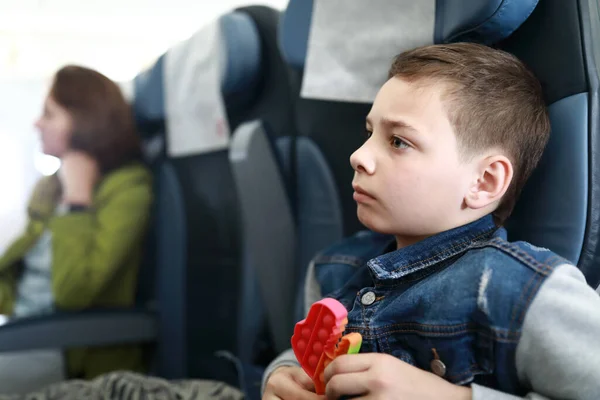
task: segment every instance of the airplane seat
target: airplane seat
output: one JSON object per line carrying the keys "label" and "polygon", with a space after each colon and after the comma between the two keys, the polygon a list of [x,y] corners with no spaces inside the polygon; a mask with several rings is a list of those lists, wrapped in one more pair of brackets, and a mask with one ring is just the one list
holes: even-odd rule
{"label": "airplane seat", "polygon": [[[253,121],[258,121],[266,136],[268,146],[273,152],[278,169],[277,176],[285,186],[282,193],[290,204],[294,204],[296,195],[293,191],[293,186],[287,177],[289,152],[281,154],[277,150],[279,143],[295,136],[295,123],[292,103],[295,91],[289,68],[279,50],[277,34],[282,12],[257,4],[238,8],[237,12],[242,12],[251,17],[260,33],[263,57],[262,74],[263,78],[260,98],[242,114],[231,118],[236,128],[236,133],[243,125]],[[252,338],[253,344],[249,343],[250,338],[240,335],[240,352],[243,362],[252,365],[255,378],[250,384],[253,390],[251,396],[259,394],[261,371],[275,354],[272,336],[267,328],[269,316],[266,310],[261,322],[263,329],[259,338]],[[246,261],[244,265],[244,275],[254,290],[246,292],[256,297],[265,309],[269,307],[261,291],[259,274],[257,270],[253,242],[245,232]],[[254,302],[243,301],[246,318],[255,318]],[[294,230],[294,222],[288,220],[290,229]],[[254,348],[257,344],[262,348],[258,351]],[[238,194],[244,189],[238,187]]]}
{"label": "airplane seat", "polygon": [[[169,125],[177,121],[169,121],[166,67],[170,50],[150,68],[136,77],[134,104],[136,119],[155,169],[156,210],[154,230],[155,251],[156,255],[155,300],[160,336],[158,340],[157,374],[168,379],[186,378],[215,378],[238,385],[236,365],[231,363],[228,354],[238,354],[238,331],[256,337],[260,328],[260,306],[256,311],[257,319],[244,319],[240,318],[241,296],[247,285],[241,274],[243,256],[239,225],[237,198],[225,148],[197,153],[172,154],[170,147]],[[260,94],[262,57],[260,37],[252,20],[242,12],[231,12],[218,19],[221,47],[220,58],[219,83],[228,123],[232,130],[231,117],[245,112]],[[191,82],[188,90],[196,90]],[[223,351],[224,358],[215,354]],[[204,50],[191,48],[190,52]]]}
{"label": "airplane seat", "polygon": [[[241,295],[240,316],[240,327],[249,326],[257,328],[253,331],[239,329],[237,358],[240,362],[247,398],[260,398],[260,387],[262,372],[277,352],[289,346],[289,337],[275,344],[275,336],[270,328],[271,324],[282,319],[290,323],[294,320],[293,315],[271,312],[282,304],[287,304],[287,296],[294,296],[295,292],[278,283],[280,275],[296,269],[288,266],[295,263],[296,246],[295,237],[296,225],[295,214],[291,211],[296,203],[297,193],[291,177],[296,133],[293,104],[296,91],[289,69],[279,50],[278,35],[281,12],[265,6],[246,6],[235,10],[250,17],[256,26],[260,37],[262,61],[260,78],[255,99],[242,112],[228,113],[231,128],[234,133],[230,149],[230,158],[235,152],[236,142],[244,142],[244,132],[249,125],[261,132],[266,157],[260,162],[272,161],[272,180],[266,180],[259,165],[243,167],[245,176],[241,177],[234,171],[236,186],[241,208],[241,230],[243,246],[242,279],[244,287]],[[254,205],[260,204],[259,208],[247,207],[249,198]],[[273,302],[273,290],[279,294]],[[271,247],[265,246],[266,242],[276,244]],[[278,215],[277,221],[272,219],[271,215]]]}
{"label": "airplane seat", "polygon": [[[246,15],[253,21],[260,37],[261,55],[261,69],[258,83],[255,87],[255,97],[242,108],[227,112],[233,138],[230,150],[230,156],[240,131],[245,125],[256,123],[265,135],[265,144],[271,150],[276,168],[275,180],[283,184],[279,193],[284,204],[294,205],[296,194],[293,190],[294,186],[288,178],[291,147],[278,151],[281,142],[291,142],[295,135],[295,123],[292,103],[295,91],[288,66],[279,50],[277,34],[281,16],[281,12],[270,7],[257,5],[239,7],[236,12]],[[239,295],[240,301],[237,350],[235,356],[239,362],[239,375],[241,384],[248,398],[260,398],[260,385],[263,370],[278,350],[268,326],[274,316],[269,312],[274,302],[268,303],[270,297],[264,295],[264,277],[260,276],[260,254],[256,250],[255,241],[260,235],[256,235],[251,227],[246,224],[247,220],[241,215],[242,252],[241,279],[243,287]],[[293,261],[295,252],[291,238],[295,229],[294,221],[289,212],[280,214],[279,224],[283,224],[288,234],[290,247],[282,246],[275,252],[281,254],[284,248],[288,250],[287,258]],[[249,179],[243,182],[251,187],[237,186],[238,200],[243,203],[245,196],[240,192],[256,194],[262,204],[267,204],[272,187],[262,191],[251,183],[256,180]],[[259,223],[264,226],[267,219],[263,219]],[[262,236],[260,240],[265,241],[268,236]],[[282,237],[276,237],[283,244]],[[245,208],[241,205],[241,214]],[[277,264],[283,266],[287,263]]]}
{"label": "airplane seat", "polygon": [[566,2],[558,0],[541,0],[528,20],[512,35],[498,44],[499,48],[515,54],[529,66],[540,80],[544,90],[552,125],[550,140],[540,163],[524,189],[507,226],[510,240],[525,240],[539,246],[549,248],[578,266],[584,274],[590,286],[597,288],[600,283],[600,161],[599,157],[600,121],[599,81],[600,73],[600,5],[597,0],[581,0]]}
{"label": "airplane seat", "polygon": [[[295,241],[296,245],[294,252],[297,256],[292,262],[296,265],[303,265],[309,261],[317,250],[341,237],[341,217],[336,206],[331,207],[337,200],[332,178],[328,168],[321,168],[325,161],[311,141],[296,136],[296,119],[293,105],[295,101],[299,83],[281,53],[278,33],[281,21],[281,13],[263,6],[250,6],[237,9],[249,14],[254,20],[262,36],[265,61],[263,76],[268,77],[264,89],[267,99],[258,103],[236,121],[245,122],[259,119],[273,151],[274,160],[278,167],[289,201],[298,236],[303,239]],[[291,322],[302,314],[290,315]],[[304,276],[295,276],[294,280],[303,280]],[[282,341],[276,347],[280,348]]]}
{"label": "airplane seat", "polygon": [[[551,141],[543,160],[533,177],[507,226],[511,240],[525,239],[537,245],[548,247],[579,265],[593,286],[597,286],[600,272],[597,247],[598,213],[595,204],[597,166],[594,147],[598,137],[598,42],[598,2],[591,0],[566,3],[558,0],[536,0],[519,2],[474,0],[470,1],[447,0],[436,2],[433,30],[429,41],[420,44],[469,41],[498,46],[517,55],[529,65],[542,81],[549,103],[553,129]],[[357,220],[351,185],[353,171],[349,164],[349,157],[363,142],[364,121],[371,105],[369,101],[333,98],[326,93],[318,97],[304,97],[298,92],[296,111],[298,138],[309,140],[317,147],[332,175],[342,221],[342,233],[345,237],[364,228]],[[305,83],[307,61],[315,1],[291,0],[283,16],[279,34],[282,53],[299,78]],[[384,55],[387,65],[382,69],[381,84],[385,81],[387,69],[397,52]],[[363,64],[371,66],[382,58],[380,53],[375,58],[361,60]],[[559,104],[552,104],[570,95],[577,95]],[[554,49],[560,49],[565,56],[555,56]],[[573,132],[578,132],[579,139],[571,142]],[[345,65],[342,59],[335,59],[339,65]],[[372,26],[378,26],[372,21],[365,21]],[[564,29],[569,35],[561,36]],[[394,35],[401,31],[392,29]],[[350,35],[343,40],[353,40]],[[298,170],[305,168],[299,164]]]}
{"label": "airplane seat", "polygon": [[[267,316],[269,346],[275,353],[289,347],[290,327],[299,315],[290,314],[284,305],[295,303],[296,289],[289,284],[303,278],[289,274],[297,270],[297,265],[307,262],[317,250],[341,237],[341,219],[337,208],[329,206],[338,199],[328,167],[324,169],[325,161],[312,142],[296,135],[294,106],[298,84],[280,53],[278,32],[281,14],[252,5],[237,10],[250,14],[262,35],[265,60],[263,76],[269,77],[265,84],[266,100],[257,104],[240,118],[241,123],[235,133],[230,153],[238,187],[238,192],[242,206],[242,217],[248,267],[256,277]],[[262,358],[258,364],[265,366],[269,359]],[[273,215],[277,215],[277,219],[264,223]],[[301,236],[303,240],[296,240],[296,235]],[[276,246],[268,247],[275,241]],[[265,354],[271,357],[275,354]]]}

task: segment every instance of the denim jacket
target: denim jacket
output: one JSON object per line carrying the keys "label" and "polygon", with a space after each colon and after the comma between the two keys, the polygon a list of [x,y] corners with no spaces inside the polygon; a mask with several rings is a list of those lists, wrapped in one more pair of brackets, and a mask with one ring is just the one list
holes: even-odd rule
{"label": "denim jacket", "polygon": [[490,215],[470,224],[439,234],[407,247],[395,251],[395,237],[368,232],[361,232],[318,255],[314,260],[314,272],[323,296],[336,298],[349,310],[347,332],[359,332],[364,337],[361,352],[376,352],[387,353],[419,368],[431,371],[460,386],[473,383],[514,395],[522,395],[528,391],[520,382],[515,366],[516,348],[521,335],[524,318],[541,285],[557,266],[569,263],[550,251],[522,242],[508,243],[505,229],[496,227]]}

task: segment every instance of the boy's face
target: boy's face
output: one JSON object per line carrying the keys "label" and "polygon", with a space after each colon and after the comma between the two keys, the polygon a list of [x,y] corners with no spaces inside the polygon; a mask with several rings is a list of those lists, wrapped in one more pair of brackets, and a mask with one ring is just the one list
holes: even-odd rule
{"label": "boy's face", "polygon": [[358,217],[365,226],[375,231],[396,235],[399,246],[411,244],[423,238],[464,224],[465,197],[472,185],[475,173],[473,162],[460,160],[457,140],[441,99],[443,85],[433,84],[413,84],[396,77],[391,79],[380,89],[367,119],[367,130],[370,135],[366,141],[350,158],[355,173],[353,184]]}

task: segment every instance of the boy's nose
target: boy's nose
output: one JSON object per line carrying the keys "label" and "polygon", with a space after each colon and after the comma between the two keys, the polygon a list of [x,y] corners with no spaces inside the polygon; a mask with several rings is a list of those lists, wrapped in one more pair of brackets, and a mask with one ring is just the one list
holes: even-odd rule
{"label": "boy's nose", "polygon": [[376,165],[375,160],[366,147],[366,143],[353,153],[350,158],[350,162],[353,168],[357,172],[362,172],[371,175],[375,172],[375,167]]}

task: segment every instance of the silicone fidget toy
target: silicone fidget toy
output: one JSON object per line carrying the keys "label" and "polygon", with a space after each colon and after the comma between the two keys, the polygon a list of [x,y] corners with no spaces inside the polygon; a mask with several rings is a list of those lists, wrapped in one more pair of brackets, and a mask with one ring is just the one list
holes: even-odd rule
{"label": "silicone fidget toy", "polygon": [[336,300],[327,298],[313,304],[310,309],[306,318],[296,324],[291,341],[293,350],[302,367],[315,384],[316,394],[325,394],[324,371],[328,364],[338,356],[344,354],[355,354],[359,352],[363,337],[358,333],[352,333],[341,337],[347,324],[347,312],[344,306]]}

